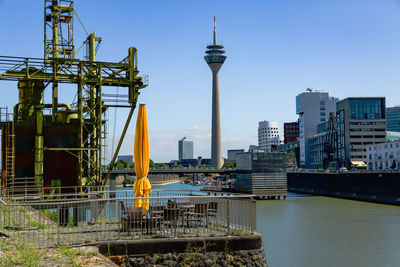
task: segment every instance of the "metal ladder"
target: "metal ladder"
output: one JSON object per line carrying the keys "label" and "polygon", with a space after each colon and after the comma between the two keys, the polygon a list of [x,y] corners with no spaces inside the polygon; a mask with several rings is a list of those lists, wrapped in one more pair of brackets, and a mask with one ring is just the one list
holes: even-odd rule
{"label": "metal ladder", "polygon": [[6,127],[5,138],[6,138],[5,145],[5,173],[6,175],[5,186],[7,189],[11,189],[12,192],[15,185],[15,180],[14,182],[15,174],[15,129],[14,124],[13,113],[8,113],[8,108],[6,108],[5,111],[5,117],[7,125]]}

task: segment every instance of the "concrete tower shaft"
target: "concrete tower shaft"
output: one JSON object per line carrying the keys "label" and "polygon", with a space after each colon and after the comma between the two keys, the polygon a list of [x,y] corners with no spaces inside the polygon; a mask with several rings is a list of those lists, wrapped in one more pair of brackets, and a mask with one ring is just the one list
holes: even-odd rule
{"label": "concrete tower shaft", "polygon": [[213,74],[212,85],[212,135],[211,150],[212,166],[216,168],[221,168],[223,164],[223,160],[221,150],[221,132],[220,119],[219,96],[219,88],[218,75],[219,71],[223,64],[226,58],[224,54],[223,46],[217,44],[217,39],[215,18],[214,16],[214,22],[213,43],[214,44],[207,46],[206,54],[204,57]]}

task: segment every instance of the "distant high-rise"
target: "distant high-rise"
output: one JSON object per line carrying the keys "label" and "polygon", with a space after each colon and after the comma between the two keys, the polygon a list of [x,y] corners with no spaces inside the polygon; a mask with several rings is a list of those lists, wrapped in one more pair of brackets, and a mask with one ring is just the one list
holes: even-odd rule
{"label": "distant high-rise", "polygon": [[183,137],[178,143],[179,157],[179,161],[186,159],[193,159],[193,141],[185,139],[187,138],[185,137]]}
{"label": "distant high-rise", "polygon": [[307,168],[310,167],[309,158],[308,143],[308,139],[314,136],[317,132],[317,125],[324,122],[328,121],[330,112],[336,112],[336,104],[339,100],[336,98],[330,97],[328,93],[314,90],[308,87],[307,91],[300,94],[296,96],[296,112],[299,116],[299,126],[300,148],[300,165]]}
{"label": "distant high-rise", "polygon": [[215,15],[214,18],[214,23],[213,44],[208,46],[207,45],[206,55],[204,57],[206,61],[212,72],[213,77],[212,82],[212,123],[211,150],[212,166],[216,168],[221,168],[223,164],[223,160],[221,152],[221,132],[220,119],[219,96],[218,73],[220,69],[226,58],[224,54],[223,46],[217,44],[217,38],[215,20]]}

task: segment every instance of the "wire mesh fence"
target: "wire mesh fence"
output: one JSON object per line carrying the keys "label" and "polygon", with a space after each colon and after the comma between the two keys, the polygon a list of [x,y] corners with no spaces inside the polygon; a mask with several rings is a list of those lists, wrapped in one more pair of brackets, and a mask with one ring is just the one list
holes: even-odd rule
{"label": "wire mesh fence", "polygon": [[[222,195],[218,196],[204,195],[198,195],[192,191],[155,191],[147,198],[134,198],[132,190],[126,191],[121,190],[72,194],[63,194],[43,195],[37,198],[1,198],[0,203],[0,231],[7,233],[16,242],[30,242],[42,247],[49,247],[67,245],[77,245],[101,241],[163,237],[215,236],[247,234],[255,230],[256,222],[255,202],[251,195]],[[135,202],[149,202],[148,209],[135,206]]]}

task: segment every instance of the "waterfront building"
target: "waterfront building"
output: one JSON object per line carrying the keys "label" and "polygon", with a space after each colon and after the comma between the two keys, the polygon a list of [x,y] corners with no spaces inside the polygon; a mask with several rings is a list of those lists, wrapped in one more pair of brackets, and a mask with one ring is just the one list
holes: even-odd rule
{"label": "waterfront building", "polygon": [[394,169],[398,170],[400,165],[400,141],[394,141],[390,142],[376,144],[366,145],[366,160],[367,166],[369,170],[375,170]]}
{"label": "waterfront building", "polygon": [[282,196],[286,197],[287,193],[287,180],[285,158],[285,153],[271,152],[247,152],[237,154],[236,171],[237,169],[236,180],[236,189],[240,192],[255,194],[258,196]]}
{"label": "waterfront building", "polygon": [[212,166],[216,168],[221,168],[223,165],[223,160],[221,150],[221,128],[220,124],[219,91],[218,73],[224,62],[226,58],[224,54],[223,46],[217,43],[217,35],[216,30],[215,15],[214,17],[214,25],[213,40],[213,44],[207,46],[206,54],[208,54],[203,57],[206,61],[212,72],[212,125],[211,146],[211,150]]}
{"label": "waterfront building", "polygon": [[236,161],[236,155],[239,153],[244,153],[244,149],[232,149],[227,151],[227,157],[228,155],[227,161],[230,162]]}
{"label": "waterfront building", "polygon": [[299,127],[300,149],[300,165],[309,168],[310,166],[309,162],[308,139],[314,136],[317,132],[317,125],[323,122],[327,122],[329,120],[329,116],[330,112],[336,112],[336,103],[338,102],[338,98],[330,97],[328,93],[314,90],[308,88],[307,91],[300,94],[296,96],[296,112],[299,116]]}
{"label": "waterfront building", "polygon": [[366,145],[369,145],[386,142],[386,120],[385,97],[351,97],[340,101],[337,104],[337,114],[336,112],[338,145],[337,152],[340,166],[360,165],[361,163],[365,162],[367,158],[366,151]]}
{"label": "waterfront building", "polygon": [[297,140],[299,140],[299,121],[295,122],[288,122],[284,123],[284,144],[296,141]]}
{"label": "waterfront building", "polygon": [[261,121],[260,123],[259,121],[258,134],[258,149],[267,152],[271,152],[273,146],[277,147],[275,146],[282,144],[281,139],[279,135],[278,123],[274,121]]}
{"label": "waterfront building", "polygon": [[122,160],[122,161],[126,161],[128,164],[132,164],[133,162],[133,155],[122,155],[117,157],[117,161]]}
{"label": "waterfront building", "polygon": [[297,169],[300,165],[300,159],[299,157],[300,153],[299,146],[300,148],[299,139],[295,141],[286,143],[287,144],[282,144],[280,145],[276,148],[276,152],[284,152],[286,155],[286,163],[287,167]]}
{"label": "waterfront building", "polygon": [[394,107],[388,107],[386,110],[387,127],[387,131],[400,132],[400,106],[396,106]]}
{"label": "waterfront building", "polygon": [[183,137],[178,143],[178,147],[179,161],[183,160],[184,159],[193,159],[193,141],[189,140],[185,137]]}

